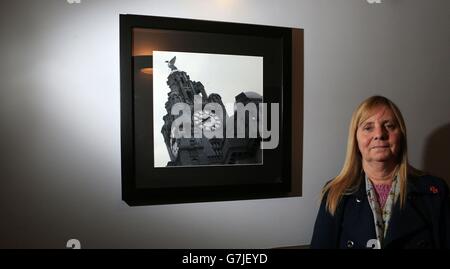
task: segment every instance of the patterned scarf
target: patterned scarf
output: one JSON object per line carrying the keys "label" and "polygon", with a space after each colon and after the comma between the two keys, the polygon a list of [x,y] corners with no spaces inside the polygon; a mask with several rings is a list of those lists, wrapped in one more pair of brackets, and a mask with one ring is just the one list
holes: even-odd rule
{"label": "patterned scarf", "polygon": [[367,176],[365,176],[366,184],[366,191],[369,203],[373,213],[376,230],[377,240],[378,240],[376,248],[381,248],[381,246],[386,234],[391,216],[394,203],[395,203],[398,198],[400,191],[400,184],[398,183],[397,176],[394,177],[391,187],[390,192],[383,208],[381,208],[377,198],[376,192],[372,183]]}

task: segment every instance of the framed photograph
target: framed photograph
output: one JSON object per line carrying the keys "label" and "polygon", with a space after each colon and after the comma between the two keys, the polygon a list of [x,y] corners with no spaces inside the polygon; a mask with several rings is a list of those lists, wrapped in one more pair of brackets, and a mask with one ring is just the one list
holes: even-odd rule
{"label": "framed photograph", "polygon": [[271,198],[301,196],[303,113],[303,30],[291,28],[135,15],[120,15],[121,112],[122,182],[122,199],[131,206],[143,205]]}

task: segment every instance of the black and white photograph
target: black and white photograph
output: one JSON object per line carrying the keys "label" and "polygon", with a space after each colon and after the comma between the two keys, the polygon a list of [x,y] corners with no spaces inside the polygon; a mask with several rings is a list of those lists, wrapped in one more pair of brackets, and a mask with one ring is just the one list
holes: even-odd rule
{"label": "black and white photograph", "polygon": [[301,194],[301,165],[292,172],[292,163],[301,163],[301,154],[293,154],[291,145],[300,146],[302,130],[302,106],[293,106],[302,95],[301,59],[302,30],[289,28],[134,15],[122,15],[121,20],[121,117],[123,169],[124,174],[122,193],[124,201],[131,205],[230,200],[288,196]]}
{"label": "black and white photograph", "polygon": [[[154,149],[154,167],[206,166],[219,165],[257,165],[263,162],[260,138],[248,135],[243,137],[227,135],[227,127],[237,129],[237,122],[243,117],[237,117],[236,108],[237,102],[246,107],[249,103],[254,103],[257,109],[263,101],[263,57],[219,54],[177,52],[172,51],[153,51],[153,95]],[[174,132],[181,130],[174,123],[178,116],[171,113],[173,106],[178,103],[183,103],[189,107],[192,130],[201,131],[204,135],[197,136],[176,138]],[[244,125],[248,130],[250,121],[257,121],[258,115],[249,113],[249,117],[244,117]],[[221,136],[207,137],[206,132],[220,131]],[[219,111],[208,109],[208,104],[215,104],[220,106]],[[194,105],[194,96],[198,96],[200,103],[200,109]]]}

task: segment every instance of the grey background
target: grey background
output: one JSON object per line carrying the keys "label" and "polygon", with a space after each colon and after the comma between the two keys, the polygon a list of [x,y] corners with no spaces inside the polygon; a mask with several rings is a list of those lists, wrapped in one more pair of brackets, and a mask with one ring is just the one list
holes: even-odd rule
{"label": "grey background", "polygon": [[[410,158],[413,165],[449,178],[450,88],[450,0],[383,0],[382,4],[369,4],[364,0],[315,0],[277,1],[267,0],[225,1],[82,0],[81,4],[69,4],[64,0],[16,1],[1,1],[0,8],[0,67],[0,248],[63,248],[70,238],[80,239],[82,248],[267,248],[308,244],[317,212],[319,191],[325,182],[339,172],[345,153],[347,129],[352,110],[361,101],[372,94],[383,94],[395,101],[404,113],[409,131]],[[121,201],[120,154],[119,13],[165,16],[305,28],[305,57],[303,198],[294,198],[151,206],[131,208]]]}

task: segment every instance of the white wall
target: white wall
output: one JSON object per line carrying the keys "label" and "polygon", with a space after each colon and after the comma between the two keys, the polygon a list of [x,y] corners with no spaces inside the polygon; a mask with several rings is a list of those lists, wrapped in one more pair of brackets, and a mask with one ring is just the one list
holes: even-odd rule
{"label": "white wall", "polygon": [[[69,4],[64,0],[16,1],[0,1],[0,82],[0,248],[64,248],[67,239],[78,238],[84,248],[268,248],[309,243],[317,210],[319,191],[325,181],[337,174],[343,162],[348,124],[352,110],[363,99],[374,94],[383,94],[395,101],[404,113],[409,130],[410,160],[420,168],[425,168],[428,159],[436,158],[446,165],[432,167],[442,175],[450,175],[448,164],[450,148],[446,134],[450,133],[450,0],[385,0],[379,5],[370,5],[364,0],[301,0],[293,1],[253,0],[175,0],[171,1],[135,0],[82,0],[81,4]],[[305,92],[303,197],[297,198],[131,207],[121,201],[119,74],[119,13],[165,16],[305,28]]]}

